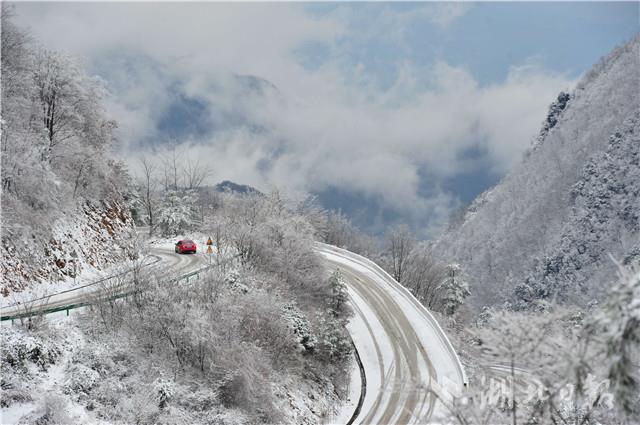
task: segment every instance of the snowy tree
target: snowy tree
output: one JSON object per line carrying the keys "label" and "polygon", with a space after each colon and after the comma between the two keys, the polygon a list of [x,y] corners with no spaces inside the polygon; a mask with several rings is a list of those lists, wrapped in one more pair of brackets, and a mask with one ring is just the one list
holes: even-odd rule
{"label": "snowy tree", "polygon": [[433,253],[430,245],[425,243],[420,243],[411,252],[407,260],[401,283],[406,287],[428,308],[438,308],[441,300],[439,287],[444,280],[446,270],[445,266]]}
{"label": "snowy tree", "polygon": [[335,316],[340,316],[345,310],[349,295],[348,294],[348,290],[341,272],[339,269],[332,273],[328,280],[329,285],[331,289],[330,309]]}
{"label": "snowy tree", "polygon": [[327,221],[326,225],[327,227],[324,239],[326,243],[340,247],[349,247],[350,236],[353,232],[351,224],[348,219],[343,213],[331,211],[327,215]]}
{"label": "snowy tree", "polygon": [[407,225],[395,225],[388,230],[385,236],[385,241],[387,252],[391,262],[390,267],[393,278],[399,282],[402,281],[407,260],[415,244],[415,240]]}
{"label": "snowy tree", "polygon": [[345,214],[340,211],[326,211],[326,220],[323,220],[321,225],[324,230],[321,235],[324,242],[333,245],[344,248],[356,253],[367,256],[376,255],[379,253],[379,241],[363,233],[357,229]]}
{"label": "snowy tree", "polygon": [[640,359],[640,271],[636,270],[635,272],[622,270],[623,276],[619,284],[615,286],[611,292],[611,296],[594,321],[595,332],[602,331],[606,352],[606,367],[617,401],[627,413],[636,415],[640,419],[640,373],[638,366]]}
{"label": "snowy tree", "polygon": [[460,306],[464,304],[465,300],[471,293],[470,293],[468,284],[465,279],[460,265],[456,264],[451,264],[446,267],[446,276],[444,280],[438,288],[441,293],[441,296],[444,312],[450,315],[454,314]]}
{"label": "snowy tree", "polygon": [[[2,262],[4,276],[17,276],[6,280],[11,283],[3,284],[2,291],[23,286],[29,280],[68,273],[58,261],[74,252],[68,243],[62,246],[56,259],[46,254],[52,250],[51,245],[59,242],[56,232],[63,224],[88,217],[87,211],[101,210],[108,218],[102,223],[109,228],[109,237],[124,242],[130,228],[129,212],[124,207],[128,190],[127,169],[109,156],[115,122],[108,119],[103,104],[106,93],[103,83],[98,79],[87,76],[73,58],[38,47],[27,34],[13,25],[7,6],[2,4],[2,114],[1,125],[2,231]],[[86,243],[101,237],[97,224],[82,236],[88,236]],[[95,256],[88,262],[97,264],[95,251],[87,247],[82,256]],[[24,246],[35,247],[32,251],[25,253]],[[113,228],[111,219],[118,221],[117,229]],[[120,257],[116,254],[111,261],[119,261]]]}
{"label": "snowy tree", "polygon": [[287,323],[288,323],[297,339],[297,341],[303,348],[306,352],[313,352],[317,344],[317,340],[311,330],[309,322],[302,312],[292,304],[290,303],[283,306],[283,314]]}
{"label": "snowy tree", "polygon": [[165,194],[161,202],[158,213],[158,225],[161,229],[163,235],[168,236],[174,236],[191,229],[195,223],[194,219],[195,215],[195,204],[196,200],[194,194],[188,191],[182,192],[181,191],[169,190]]}
{"label": "snowy tree", "polygon": [[164,155],[163,161],[164,185],[164,191],[178,191],[181,186],[180,178],[181,172],[180,164],[183,159],[183,151],[178,148],[177,140],[174,139]]}
{"label": "snowy tree", "polygon": [[211,173],[211,171],[205,164],[201,163],[200,159],[192,159],[188,158],[186,162],[183,172],[185,176],[184,179],[184,187],[188,190],[199,190],[206,179]]}
{"label": "snowy tree", "polygon": [[332,317],[320,316],[318,319],[318,354],[326,361],[335,361],[343,359],[351,353],[351,343],[350,338],[346,329],[344,320]]}

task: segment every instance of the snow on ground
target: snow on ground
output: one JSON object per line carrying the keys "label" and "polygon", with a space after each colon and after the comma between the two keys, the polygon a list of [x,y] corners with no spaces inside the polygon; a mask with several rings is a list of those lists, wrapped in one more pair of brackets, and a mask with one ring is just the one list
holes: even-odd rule
{"label": "snow on ground", "polygon": [[[0,297],[0,308],[18,305],[26,305],[37,306],[41,303],[50,303],[60,298],[59,294],[73,290],[75,294],[81,294],[87,291],[91,291],[97,288],[94,284],[106,278],[131,269],[138,263],[136,260],[117,264],[102,270],[88,267],[83,269],[82,273],[76,278],[68,278],[64,280],[52,282],[40,282],[18,293],[13,293],[8,297]],[[212,245],[213,254],[207,254],[207,235],[200,233],[194,233],[168,238],[154,236],[150,237],[142,230],[145,245],[142,250],[143,264],[151,264],[158,259],[153,256],[159,253],[172,255],[174,251],[175,242],[182,239],[190,239],[195,241],[198,247],[197,257],[203,265],[216,260],[218,249]],[[220,258],[227,258],[233,253],[222,248]],[[32,302],[37,299],[41,301]]]}
{"label": "snow on ground", "polygon": [[[99,269],[84,263],[81,271],[76,278],[68,277],[63,280],[58,280],[49,282],[45,281],[35,283],[21,292],[13,292],[7,297],[0,297],[0,308],[11,306],[19,303],[24,304],[31,300],[50,297],[65,291],[81,289],[86,285],[90,285],[102,279],[132,268],[138,262],[132,261],[119,263],[103,269]],[[210,236],[201,232],[193,232],[172,237],[148,236],[148,228],[138,228],[138,235],[144,243],[142,248],[144,265],[155,261],[147,251],[159,250],[168,253],[173,253],[176,242],[183,239],[189,239],[196,242],[198,249],[198,255],[204,263],[215,260],[218,253],[217,247],[212,245],[212,255],[207,254],[207,241]],[[232,256],[233,252],[222,247],[220,251],[220,259]]]}
{"label": "snow on ground", "polygon": [[[406,315],[423,344],[427,349],[430,359],[438,373],[439,380],[443,379],[440,383],[447,391],[457,393],[466,379],[456,354],[447,338],[435,319],[423,308],[416,305],[417,301],[401,288],[390,287],[389,279],[377,270],[362,263],[340,255],[325,253],[326,257],[330,255],[333,261],[345,263],[363,275],[377,281],[381,287],[387,287],[390,294]],[[366,309],[368,305],[364,302],[361,308]]]}
{"label": "snow on ground", "polygon": [[49,282],[46,281],[35,283],[23,291],[19,292],[14,292],[6,297],[0,297],[0,307],[5,307],[37,298],[45,297],[57,293],[77,287],[82,286],[110,275],[114,271],[111,269],[118,269],[122,266],[115,266],[112,268],[101,271],[93,268],[84,270],[77,278],[67,278],[61,281]]}
{"label": "snow on ground", "polygon": [[[346,399],[336,414],[329,418],[326,424],[346,424],[351,419],[360,399],[360,395],[362,391],[362,377],[355,357],[351,369],[351,376],[349,379],[349,387]],[[366,324],[359,315],[355,315],[348,324],[349,333],[360,354],[360,359],[364,365],[372,362],[369,358],[366,363],[362,356],[367,356],[372,346],[373,340],[367,339],[370,334],[364,328]],[[364,378],[369,380],[369,375]]]}
{"label": "snow on ground", "polygon": [[[437,382],[430,382],[431,375],[427,363],[419,362],[420,374],[414,378],[421,380],[425,388],[430,386],[445,400],[450,400],[452,395],[460,395],[467,380],[456,353],[434,317],[414,298],[375,264],[362,257],[343,250],[337,250],[332,247],[320,245],[322,255],[333,263],[344,264],[346,268],[353,270],[359,275],[375,282],[391,296],[394,302],[405,315],[420,342],[426,351],[437,376]],[[360,354],[366,372],[367,390],[360,419],[372,408],[378,398],[379,405],[385,405],[396,390],[387,377],[394,373],[394,368],[404,366],[395,363],[394,344],[394,336],[386,333],[381,322],[366,300],[359,296],[357,292],[348,288],[356,314],[352,320],[349,329]],[[436,423],[446,421],[448,413],[442,403],[437,403],[430,419]]]}
{"label": "snow on ground", "polygon": [[[23,304],[32,300],[42,298],[46,298],[70,290],[78,290],[88,285],[91,285],[101,280],[130,269],[138,262],[136,261],[130,261],[113,265],[110,267],[100,270],[93,268],[86,268],[75,278],[68,277],[63,280],[51,282],[41,282],[35,283],[21,292],[13,292],[7,297],[0,297],[0,308],[11,306],[19,303]],[[154,261],[152,258],[145,258],[143,264],[148,264]]]}
{"label": "snow on ground", "polygon": [[[76,316],[66,316],[62,312],[46,316],[39,335],[32,336],[19,325],[4,321],[0,326],[3,342],[8,343],[3,351],[3,363],[11,348],[23,346],[31,350],[23,368],[3,369],[2,381],[10,386],[3,390],[3,402],[0,411],[0,423],[4,425],[36,421],[44,415],[48,415],[50,423],[83,423],[104,424],[82,405],[66,394],[65,387],[68,383],[65,372],[71,363],[74,353],[84,345],[85,339],[75,320]],[[16,386],[22,387],[31,399],[23,402],[6,400],[7,390],[17,390]],[[33,362],[36,355],[43,357],[49,351],[59,354],[49,362],[38,359],[37,364]],[[9,406],[4,405],[10,402]]]}

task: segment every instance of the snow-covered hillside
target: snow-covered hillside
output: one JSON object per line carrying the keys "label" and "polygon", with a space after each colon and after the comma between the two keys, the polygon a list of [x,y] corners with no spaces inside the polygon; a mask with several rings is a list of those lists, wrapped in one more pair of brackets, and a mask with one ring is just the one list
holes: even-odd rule
{"label": "snow-covered hillside", "polygon": [[2,43],[1,174],[1,222],[0,269],[3,277],[0,292],[4,297],[40,281],[55,281],[75,276],[87,267],[98,269],[134,257],[136,253],[132,237],[135,232],[125,197],[128,190],[128,174],[123,164],[114,160],[110,154],[116,123],[107,117],[103,105],[106,92],[100,81],[85,74],[75,61],[63,54],[43,49],[29,35],[12,24],[11,14],[2,9]]}
{"label": "snow-covered hillside", "polygon": [[472,278],[475,307],[505,301],[526,302],[557,297],[587,302],[605,288],[598,286],[615,274],[612,258],[629,262],[638,257],[640,234],[638,215],[640,208],[639,133],[640,35],[632,40],[615,50],[586,74],[571,95],[561,94],[552,105],[539,137],[525,157],[499,184],[482,195],[472,204],[460,225],[444,234],[436,244],[436,249],[443,257],[461,262]]}
{"label": "snow-covered hillside", "polygon": [[108,203],[104,202],[95,204],[87,203],[77,210],[71,211],[55,221],[51,231],[51,238],[48,242],[42,243],[16,244],[9,238],[4,238],[0,255],[0,267],[3,277],[1,293],[8,296],[11,292],[19,291],[38,281],[54,282],[75,277],[89,270],[102,270],[113,264],[136,258],[138,248],[135,242],[136,231],[128,210],[119,202]]}

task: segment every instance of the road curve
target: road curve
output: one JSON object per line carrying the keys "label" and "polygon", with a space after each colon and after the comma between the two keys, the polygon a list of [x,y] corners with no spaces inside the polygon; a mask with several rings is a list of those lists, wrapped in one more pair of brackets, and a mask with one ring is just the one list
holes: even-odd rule
{"label": "road curve", "polygon": [[[352,305],[356,313],[350,324],[350,332],[366,369],[367,389],[360,413],[354,423],[369,424],[394,424],[435,423],[444,422],[447,415],[445,406],[452,396],[461,393],[466,383],[466,377],[456,354],[444,333],[430,313],[409,293],[373,262],[351,252],[323,244],[316,244],[316,250],[325,259],[328,273],[339,268],[347,281]],[[206,265],[207,257],[201,254],[186,256],[175,254],[171,246],[159,245],[150,248],[149,253],[160,258],[160,263],[173,273],[183,275]],[[51,308],[52,303],[68,306],[77,302],[86,302],[99,295],[100,288],[93,288],[89,286],[52,295],[47,300],[31,307],[34,313]],[[24,306],[11,306],[2,309],[3,318],[14,310],[16,314],[24,313]]]}
{"label": "road curve", "polygon": [[[127,283],[109,287],[102,283],[115,276],[101,278],[97,281],[79,286],[71,289],[0,308],[2,319],[20,316],[26,317],[61,308],[85,305],[103,297],[127,292]],[[186,255],[175,254],[172,247],[164,245],[150,246],[147,256],[159,259],[159,261],[144,263],[151,267],[165,269],[172,276],[180,276],[199,269],[207,265],[207,259],[204,254]],[[126,272],[118,272],[118,275],[126,276]]]}
{"label": "road curve", "polygon": [[409,424],[440,423],[447,419],[446,405],[453,395],[459,395],[466,385],[466,377],[457,355],[444,333],[433,317],[414,297],[374,263],[365,258],[342,249],[323,244],[316,244],[316,250],[325,259],[328,273],[339,269],[346,281],[355,315],[350,324],[350,332],[365,366],[367,389],[360,414],[355,423],[370,424]]}
{"label": "road curve", "polygon": [[208,264],[206,255],[201,252],[194,254],[176,254],[172,247],[169,247],[161,245],[157,246],[151,245],[149,248],[149,254],[159,257],[161,260],[161,265],[168,268],[173,274],[179,275],[194,271]]}

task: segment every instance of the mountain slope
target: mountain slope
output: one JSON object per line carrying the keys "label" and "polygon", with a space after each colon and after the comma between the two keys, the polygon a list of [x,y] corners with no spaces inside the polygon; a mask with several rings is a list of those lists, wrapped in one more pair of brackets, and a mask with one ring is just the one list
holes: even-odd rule
{"label": "mountain slope", "polygon": [[599,283],[616,267],[607,254],[617,259],[630,258],[637,250],[640,237],[637,214],[640,182],[638,175],[638,121],[640,76],[639,55],[640,35],[615,50],[587,73],[570,96],[563,94],[554,102],[538,139],[522,161],[498,185],[481,195],[470,207],[460,225],[444,234],[436,244],[436,251],[446,258],[461,262],[473,278],[475,307],[505,301],[527,302],[559,296],[563,299],[584,300],[597,295]]}
{"label": "mountain slope", "polygon": [[73,59],[62,54],[40,48],[26,33],[15,26],[3,7],[1,31],[1,80],[2,86],[0,132],[0,179],[2,183],[0,195],[0,270],[3,278],[0,284],[0,295],[7,297],[12,292],[22,290],[38,282],[54,282],[71,277],[88,268],[99,269],[137,256],[137,249],[133,240],[135,229],[127,206],[128,174],[123,164],[114,160],[110,154],[114,140],[113,133],[116,123],[109,119],[104,109],[106,92],[98,79],[88,76]]}

